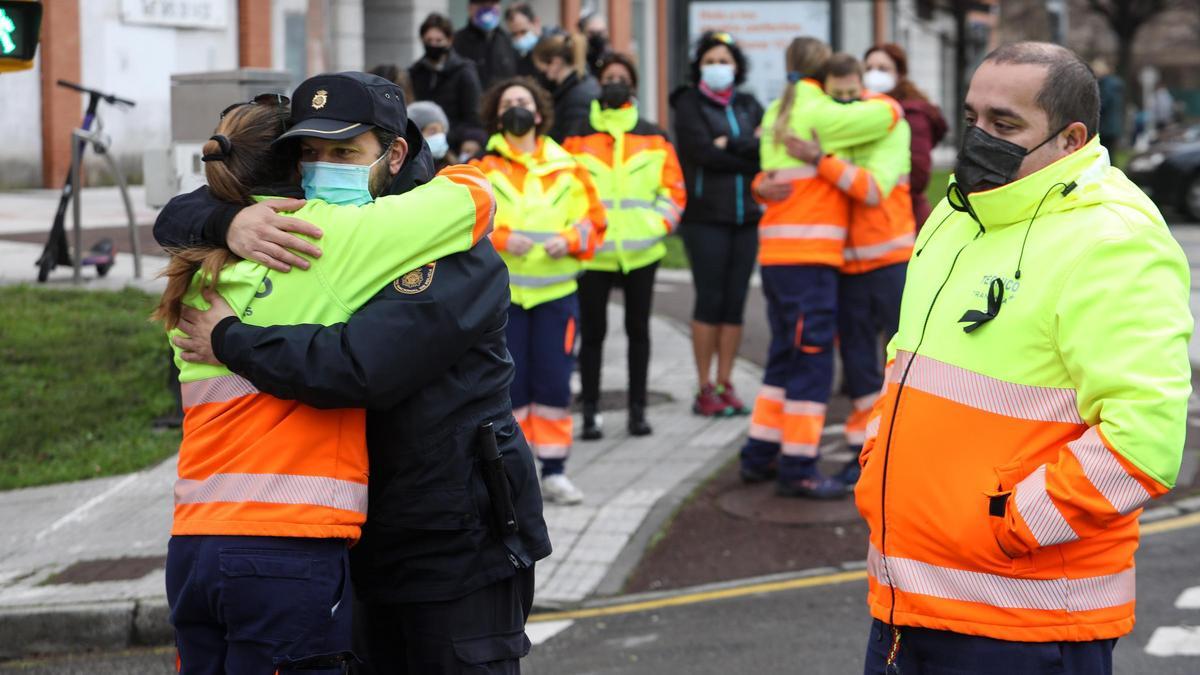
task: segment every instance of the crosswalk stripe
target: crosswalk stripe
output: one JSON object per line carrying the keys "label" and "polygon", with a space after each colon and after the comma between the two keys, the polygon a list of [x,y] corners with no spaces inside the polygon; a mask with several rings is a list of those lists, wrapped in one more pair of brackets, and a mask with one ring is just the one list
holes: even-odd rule
{"label": "crosswalk stripe", "polygon": [[1161,657],[1180,656],[1200,656],[1200,627],[1180,626],[1166,626],[1155,629],[1145,649],[1148,654]]}
{"label": "crosswalk stripe", "polygon": [[559,633],[570,627],[575,622],[572,620],[559,620],[526,624],[526,634],[533,645],[537,645],[547,641]]}
{"label": "crosswalk stripe", "polygon": [[1174,606],[1179,609],[1200,609],[1200,586],[1196,586],[1185,590],[1177,599]]}

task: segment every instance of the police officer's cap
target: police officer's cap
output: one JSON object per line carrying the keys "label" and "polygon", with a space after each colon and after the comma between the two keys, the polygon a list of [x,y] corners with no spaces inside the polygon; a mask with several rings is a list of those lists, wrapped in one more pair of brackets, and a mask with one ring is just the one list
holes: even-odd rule
{"label": "police officer's cap", "polygon": [[405,135],[408,120],[402,89],[390,81],[378,76],[360,72],[344,72],[314,76],[301,83],[292,97],[291,120],[293,127],[276,139],[275,143],[302,136],[338,140],[355,137],[376,127],[401,136]]}

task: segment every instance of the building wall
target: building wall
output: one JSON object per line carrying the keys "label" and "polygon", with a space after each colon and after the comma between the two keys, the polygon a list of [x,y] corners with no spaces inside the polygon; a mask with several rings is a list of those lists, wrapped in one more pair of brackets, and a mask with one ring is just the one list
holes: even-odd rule
{"label": "building wall", "polygon": [[26,71],[6,73],[0,76],[0,115],[5,133],[4,143],[0,144],[0,189],[32,186],[40,183],[42,166],[41,157],[42,148],[41,135],[41,83],[40,58],[34,68]]}

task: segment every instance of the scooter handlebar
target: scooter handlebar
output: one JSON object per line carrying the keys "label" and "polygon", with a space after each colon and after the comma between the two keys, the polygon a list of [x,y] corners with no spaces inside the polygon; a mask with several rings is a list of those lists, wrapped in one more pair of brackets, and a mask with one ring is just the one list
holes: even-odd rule
{"label": "scooter handlebar", "polygon": [[64,80],[58,80],[56,85],[84,93],[96,96],[111,104],[118,104],[130,107],[136,106],[135,102],[131,100],[121,98],[114,95],[85,87],[81,85]]}

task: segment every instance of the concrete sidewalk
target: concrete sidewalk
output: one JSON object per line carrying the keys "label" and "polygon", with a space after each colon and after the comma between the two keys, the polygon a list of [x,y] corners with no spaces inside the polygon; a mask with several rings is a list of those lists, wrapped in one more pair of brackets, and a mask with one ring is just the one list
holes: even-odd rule
{"label": "concrete sidewalk", "polygon": [[[101,649],[169,642],[162,563],[170,530],[175,458],[151,468],[124,476],[0,493],[0,659],[32,654]],[[601,593],[617,593],[652,534],[696,483],[723,461],[745,432],[747,418],[712,420],[692,416],[690,407],[695,385],[690,341],[684,328],[655,317],[652,326],[654,356],[650,372],[651,404],[647,415],[656,432],[652,436],[633,439],[627,435],[625,410],[604,411],[605,440],[576,444],[566,470],[587,496],[582,506],[545,508],[555,554],[538,565],[536,603],[544,607],[568,607]],[[603,375],[609,398],[623,400],[626,364],[622,309],[611,307]],[[37,245],[0,240],[0,283],[34,280]],[[128,257],[103,280],[86,283],[87,288],[116,288],[132,282]],[[735,371],[735,383],[745,396],[752,396],[760,376],[756,367],[742,362]],[[57,271],[53,286],[71,287],[68,270]],[[148,273],[163,260],[146,259]],[[136,284],[154,291],[158,282]]]}

